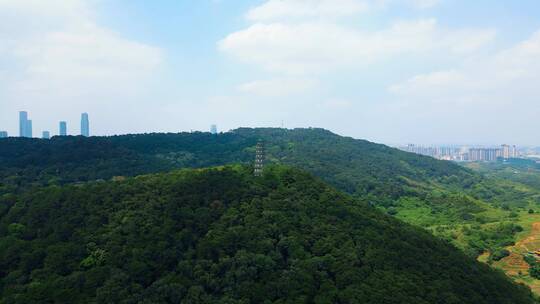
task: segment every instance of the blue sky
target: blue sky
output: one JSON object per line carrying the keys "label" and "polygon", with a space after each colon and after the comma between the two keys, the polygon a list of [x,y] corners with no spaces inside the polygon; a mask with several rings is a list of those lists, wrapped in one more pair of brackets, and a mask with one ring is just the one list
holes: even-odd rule
{"label": "blue sky", "polygon": [[57,120],[67,120],[72,134],[77,134],[79,113],[89,111],[93,135],[206,130],[215,122],[222,131],[244,126],[281,126],[282,120],[286,127],[322,127],[344,135],[386,143],[461,144],[501,144],[538,145],[540,103],[537,85],[540,79],[540,1],[388,0],[175,0],[146,1],[140,0],[0,0],[0,129],[17,135],[17,110],[27,110],[34,121],[34,135],[45,129],[57,133]]}

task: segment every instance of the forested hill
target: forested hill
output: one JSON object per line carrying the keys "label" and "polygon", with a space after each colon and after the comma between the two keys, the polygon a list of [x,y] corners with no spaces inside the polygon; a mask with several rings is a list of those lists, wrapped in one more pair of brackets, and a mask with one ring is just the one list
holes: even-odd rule
{"label": "forested hill", "polygon": [[31,189],[22,194],[1,196],[0,239],[0,303],[7,303],[381,303],[516,304],[535,303],[528,289],[512,283],[501,273],[471,259],[447,243],[432,236],[428,232],[401,222],[339,192],[301,171],[279,166],[270,166],[261,178],[254,178],[249,167],[237,166],[212,169],[186,170],[114,181],[98,181],[81,185],[53,186]]}
{"label": "forested hill", "polygon": [[[495,183],[470,170],[449,162],[409,153],[378,144],[337,135],[322,129],[305,129],[243,128],[215,135],[208,133],[148,134],[105,137],[55,137],[50,140],[15,138],[0,140],[0,194],[15,193],[33,186],[60,185],[162,172],[183,168],[201,168],[236,163],[253,163],[256,143],[264,140],[268,162],[290,165],[310,172],[337,188],[387,211],[406,221],[425,227],[432,227],[459,223],[490,222],[493,206],[526,205],[525,195],[515,188]],[[471,255],[479,254],[492,244],[474,245]],[[445,232],[445,238],[452,235]]]}
{"label": "forested hill", "polygon": [[429,184],[440,182],[453,187],[467,187],[478,181],[479,177],[469,171],[449,162],[438,161],[431,158],[407,153],[382,145],[340,136],[322,129],[250,129],[244,128],[217,135],[205,133],[152,134],[84,138],[80,137],[55,137],[50,140],[12,138],[0,141],[0,175],[5,187],[25,185],[30,183],[49,184],[109,179],[115,176],[130,176],[187,167],[203,167],[242,162],[251,162],[254,157],[254,148],[258,140],[264,140],[269,161],[292,165],[306,170],[349,193],[360,195],[372,194],[379,199],[383,197],[397,198],[412,188],[418,188],[418,183]]}

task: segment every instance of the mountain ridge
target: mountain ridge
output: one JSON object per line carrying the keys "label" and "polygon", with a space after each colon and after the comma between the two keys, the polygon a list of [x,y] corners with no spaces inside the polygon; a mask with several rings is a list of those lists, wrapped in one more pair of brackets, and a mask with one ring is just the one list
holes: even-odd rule
{"label": "mountain ridge", "polygon": [[82,303],[167,303],[174,302],[197,303],[291,303],[295,302],[318,303],[534,303],[533,297],[525,287],[512,284],[503,274],[469,258],[452,246],[423,230],[401,222],[346,194],[341,193],[305,172],[288,167],[269,165],[262,178],[254,178],[249,166],[229,166],[207,169],[184,170],[136,177],[118,181],[101,181],[80,185],[53,186],[32,189],[16,196],[2,197],[2,204],[10,207],[0,218],[0,260],[2,296],[5,303],[35,303],[40,301]]}
{"label": "mountain ridge", "polygon": [[501,217],[509,217],[512,211],[499,208],[526,206],[526,195],[509,185],[497,183],[456,164],[402,151],[382,145],[340,136],[323,129],[311,129],[241,128],[226,133],[214,134],[198,132],[184,133],[128,135],[105,137],[55,137],[50,140],[25,139],[13,138],[0,141],[0,194],[16,193],[33,186],[60,185],[98,180],[109,180],[117,176],[134,176],[142,174],[165,172],[181,168],[198,168],[236,163],[250,164],[254,160],[255,146],[259,140],[264,140],[268,163],[283,164],[303,169],[317,176],[333,186],[410,223],[426,228],[456,244],[472,256],[507,245],[517,227],[504,227],[505,234],[496,233],[480,234],[468,229],[466,236],[459,225],[468,226],[499,221]]}

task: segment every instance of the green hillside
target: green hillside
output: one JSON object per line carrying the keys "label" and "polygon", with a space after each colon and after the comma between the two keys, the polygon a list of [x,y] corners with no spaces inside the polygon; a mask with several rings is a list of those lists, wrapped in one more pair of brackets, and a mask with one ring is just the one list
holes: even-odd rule
{"label": "green hillside", "polygon": [[350,193],[360,195],[370,194],[394,198],[406,193],[408,183],[442,181],[448,185],[467,186],[477,181],[478,177],[457,165],[403,152],[386,146],[339,136],[323,129],[240,129],[218,135],[205,133],[154,134],[83,138],[79,137],[56,137],[49,141],[14,138],[0,141],[0,159],[3,176],[23,174],[25,178],[42,183],[87,181],[101,178],[108,179],[115,175],[134,175],[185,167],[203,167],[234,162],[249,162],[253,160],[254,147],[258,140],[265,140],[269,161],[298,166],[311,172]]}
{"label": "green hillside", "polygon": [[[519,159],[510,159],[510,160],[487,163],[482,163],[468,164],[468,167],[473,170],[477,171],[491,178],[508,181],[523,185],[529,188],[529,190],[535,190],[540,192],[540,163],[531,160]],[[536,202],[540,203],[540,197],[537,197]]]}
{"label": "green hillside", "polygon": [[[513,241],[513,236],[520,228],[504,222],[511,219],[513,210],[526,207],[529,194],[498,180],[485,178],[481,175],[455,164],[405,152],[382,145],[340,136],[322,129],[250,129],[244,128],[217,135],[206,133],[150,134],[84,138],[80,137],[56,137],[51,140],[35,140],[15,138],[0,141],[0,193],[16,193],[33,186],[59,185],[99,180],[109,180],[116,176],[128,176],[169,171],[180,168],[197,168],[235,163],[249,163],[253,162],[255,145],[260,140],[265,141],[268,162],[290,165],[308,171],[334,186],[405,221],[430,229],[434,233],[453,242],[472,256],[480,255],[486,249],[495,250]],[[503,222],[502,226],[492,225]]]}
{"label": "green hillside", "polygon": [[490,303],[534,303],[529,290],[512,283],[502,274],[466,256],[454,247],[423,230],[401,222],[350,196],[341,193],[300,171],[279,166],[269,167],[262,178],[254,178],[249,167],[239,166],[211,169],[189,170],[131,178],[121,181],[98,181],[81,185],[53,186],[30,189],[22,194],[1,195],[0,230],[0,303],[367,303]]}

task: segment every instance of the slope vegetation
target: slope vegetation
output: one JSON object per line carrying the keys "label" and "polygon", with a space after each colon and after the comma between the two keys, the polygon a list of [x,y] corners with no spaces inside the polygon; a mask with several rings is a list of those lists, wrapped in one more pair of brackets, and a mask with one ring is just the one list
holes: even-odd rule
{"label": "slope vegetation", "polygon": [[83,185],[53,186],[31,189],[22,194],[1,196],[0,241],[0,302],[5,303],[396,303],[534,303],[529,289],[512,283],[502,274],[468,257],[447,243],[431,236],[428,232],[401,222],[347,195],[343,194],[302,172],[284,167],[269,167],[262,178],[253,178],[249,168],[239,166],[211,169],[185,170],[164,174],[135,177],[120,181],[99,181]]}
{"label": "slope vegetation", "polygon": [[[249,163],[253,161],[255,145],[260,140],[265,141],[268,162],[290,165],[308,171],[334,186],[405,221],[424,227],[428,227],[436,234],[451,240],[473,257],[490,248],[505,246],[518,228],[510,226],[496,227],[487,233],[476,234],[478,225],[489,224],[509,216],[522,194],[519,189],[508,187],[504,183],[487,179],[472,171],[452,163],[404,152],[382,145],[340,136],[321,129],[248,129],[244,128],[217,135],[206,133],[150,134],[84,138],[80,137],[56,137],[49,141],[21,139],[16,138],[0,141],[0,193],[17,193],[33,185],[43,186],[111,179],[116,176],[128,176],[169,171],[180,168],[197,168],[235,163]],[[505,206],[509,209],[498,208]]]}
{"label": "slope vegetation", "polygon": [[15,185],[26,184],[30,181],[43,184],[59,182],[72,182],[111,178],[115,175],[134,175],[157,172],[169,169],[189,167],[203,167],[240,162],[252,162],[255,144],[260,140],[265,140],[269,162],[278,162],[303,168],[343,190],[356,195],[374,195],[379,200],[386,198],[395,198],[428,184],[442,182],[448,187],[468,187],[479,181],[479,176],[454,164],[404,152],[381,145],[339,136],[323,129],[240,129],[214,136],[207,133],[153,134],[85,138],[79,137],[56,137],[49,141],[14,138],[0,141],[0,161],[3,165],[2,177],[14,177],[8,181]]}

